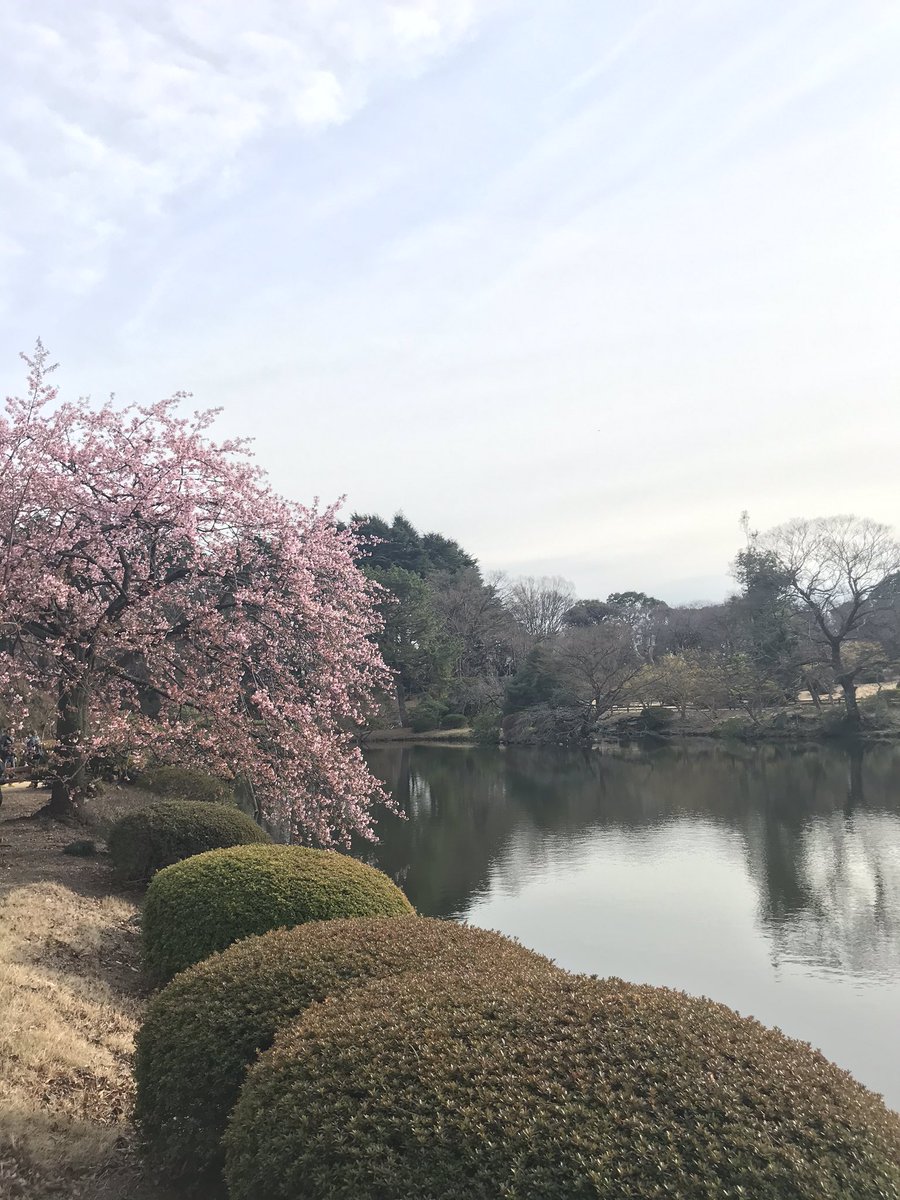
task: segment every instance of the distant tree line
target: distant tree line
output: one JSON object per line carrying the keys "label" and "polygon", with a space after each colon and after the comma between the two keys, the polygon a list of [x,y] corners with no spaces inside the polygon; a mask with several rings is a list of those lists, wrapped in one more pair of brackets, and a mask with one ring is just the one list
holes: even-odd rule
{"label": "distant tree line", "polygon": [[394,694],[385,719],[422,729],[468,723],[489,739],[524,713],[538,738],[573,740],[589,738],[599,723],[626,705],[644,713],[736,710],[755,723],[766,711],[792,706],[804,690],[817,708],[837,693],[843,701],[845,727],[856,728],[862,721],[857,695],[860,684],[884,679],[900,666],[900,546],[888,526],[850,516],[796,520],[759,534],[744,517],[744,543],[732,565],[736,592],[722,603],[673,605],[641,591],[614,592],[605,598],[578,598],[571,584],[559,577],[484,577],[475,559],[455,541],[437,533],[419,533],[402,514],[389,522],[371,514],[353,518],[366,548],[360,565],[381,587],[382,653],[394,676]]}

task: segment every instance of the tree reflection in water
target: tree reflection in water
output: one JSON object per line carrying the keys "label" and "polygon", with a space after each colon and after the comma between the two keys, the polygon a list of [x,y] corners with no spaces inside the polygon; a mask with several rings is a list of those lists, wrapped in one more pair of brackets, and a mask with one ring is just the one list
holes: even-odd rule
{"label": "tree reflection in water", "polygon": [[357,848],[404,886],[420,912],[461,917],[495,881],[514,894],[519,874],[556,861],[570,871],[589,850],[591,835],[611,831],[636,841],[678,822],[710,822],[745,844],[748,873],[759,893],[759,914],[775,964],[793,960],[823,971],[840,971],[861,978],[900,977],[900,748],[880,744],[869,747],[702,745],[647,747],[632,745],[582,753],[536,748],[383,747],[368,752],[371,767],[393,792],[410,819],[382,818],[379,846]]}

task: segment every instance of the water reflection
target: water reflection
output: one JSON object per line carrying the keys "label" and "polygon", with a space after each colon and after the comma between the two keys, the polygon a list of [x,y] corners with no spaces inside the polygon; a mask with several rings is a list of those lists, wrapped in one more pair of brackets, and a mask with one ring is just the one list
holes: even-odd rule
{"label": "water reflection", "polygon": [[894,979],[900,972],[900,857],[897,853],[897,818],[869,812],[835,813],[800,832],[796,840],[796,857],[793,864],[800,904],[774,912],[769,892],[769,909],[763,913],[773,926],[773,944],[776,954],[826,969],[849,973],[861,981],[868,977]]}
{"label": "water reflection", "polygon": [[900,996],[900,749],[889,746],[862,748],[684,746],[649,749],[632,746],[591,752],[443,747],[388,747],[370,751],[370,766],[395,794],[410,819],[383,818],[377,848],[359,851],[398,880],[422,913],[461,917],[503,929],[575,969],[669,984],[716,997],[813,1042],[899,1104],[900,1058],[896,1025]]}

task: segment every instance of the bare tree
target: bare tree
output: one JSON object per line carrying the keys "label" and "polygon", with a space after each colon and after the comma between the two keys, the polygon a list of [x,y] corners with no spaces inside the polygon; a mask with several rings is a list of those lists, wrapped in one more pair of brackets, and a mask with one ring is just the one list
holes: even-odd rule
{"label": "bare tree", "polygon": [[633,646],[632,631],[626,622],[605,622],[589,627],[577,627],[566,631],[553,646],[553,661],[559,680],[560,691],[565,700],[582,710],[586,720],[596,720],[612,709],[625,695],[629,685],[641,670],[642,663]]}
{"label": "bare tree", "polygon": [[888,665],[888,656],[881,644],[867,637],[870,624],[874,630],[876,616],[891,605],[889,582],[900,570],[900,547],[889,526],[848,515],[792,521],[771,530],[761,540],[761,545],[773,554],[809,618],[811,644],[817,649],[819,661],[829,666],[843,694],[849,721],[857,725],[860,719],[856,693],[859,676],[864,672]]}
{"label": "bare tree", "polygon": [[635,652],[646,662],[653,662],[659,631],[664,626],[669,609],[665,603],[642,592],[631,591],[610,594],[605,602],[598,599],[583,599],[575,603],[563,616],[563,626],[570,628],[584,628],[610,622],[627,624],[631,630]]}
{"label": "bare tree", "polygon": [[643,665],[632,686],[631,694],[645,706],[654,703],[675,707],[684,720],[690,706],[706,706],[710,692],[708,662],[711,657],[710,652],[689,648],[681,651],[660,656],[654,663]]}
{"label": "bare tree", "polygon": [[557,576],[536,578],[530,575],[506,582],[501,593],[506,606],[517,622],[533,642],[543,641],[557,634],[562,627],[564,614],[573,606],[575,599],[574,587],[569,581]]}

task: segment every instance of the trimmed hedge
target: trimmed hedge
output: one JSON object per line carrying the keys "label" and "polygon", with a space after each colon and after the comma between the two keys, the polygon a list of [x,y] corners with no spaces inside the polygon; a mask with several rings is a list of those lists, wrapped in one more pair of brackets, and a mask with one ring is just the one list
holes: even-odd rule
{"label": "trimmed hedge", "polygon": [[338,852],[282,845],[257,845],[210,851],[162,870],[151,882],[144,905],[142,928],[145,967],[154,979],[164,983],[180,971],[243,938],[302,923],[344,917],[388,916],[399,917],[416,915],[404,893],[382,872]]}
{"label": "trimmed hedge", "polygon": [[279,1035],[249,1074],[224,1139],[230,1200],[370,1200],[412,1196],[425,1200],[578,1200],[621,1197],[690,1200],[745,1196],[758,1200],[879,1200],[900,1195],[900,1120],[875,1096],[815,1051],[718,1004],[666,989],[546,973],[513,986],[481,976],[410,973],[394,980],[377,981],[313,1007]]}
{"label": "trimmed hedge", "polygon": [[189,857],[214,849],[253,843],[270,843],[271,839],[251,818],[238,809],[199,801],[166,800],[145,807],[122,817],[113,825],[108,838],[108,847],[114,868],[121,878],[134,882],[147,882],[160,870]]}
{"label": "trimmed hedge", "polygon": [[278,1029],[315,1002],[374,977],[392,976],[437,963],[449,974],[475,967],[493,972],[506,972],[523,964],[534,970],[558,971],[549,961],[498,934],[429,918],[407,920],[374,918],[316,922],[243,940],[179,975],[150,1002],[136,1045],[135,1074],[137,1088],[135,1114],[149,1157],[170,1179],[207,1197],[221,1187],[221,1138],[249,1065],[270,1045]]}
{"label": "trimmed hedge", "polygon": [[164,797],[234,805],[236,801],[233,785],[227,781],[198,769],[169,765],[159,765],[145,768],[137,777],[137,784]]}

